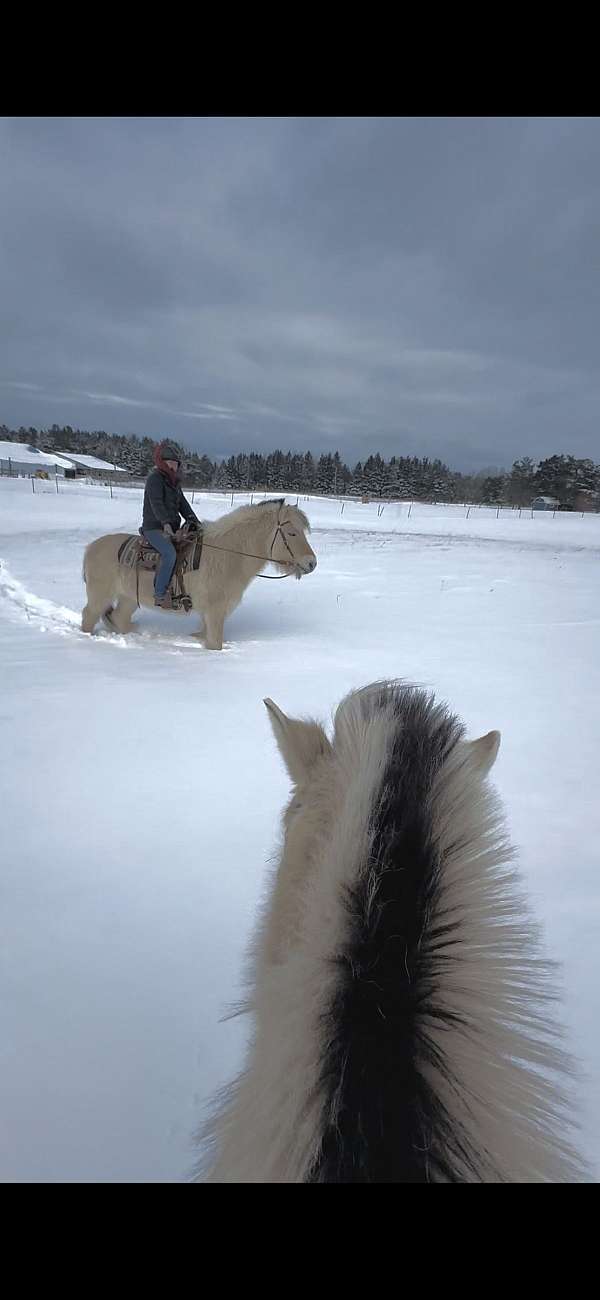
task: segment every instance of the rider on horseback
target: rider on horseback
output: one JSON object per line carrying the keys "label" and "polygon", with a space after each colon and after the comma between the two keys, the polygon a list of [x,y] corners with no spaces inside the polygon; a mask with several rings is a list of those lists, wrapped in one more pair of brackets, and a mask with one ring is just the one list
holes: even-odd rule
{"label": "rider on horseback", "polygon": [[[162,557],[155,578],[155,605],[164,608],[172,608],[172,600],[168,590],[176,562],[175,541],[181,541],[189,533],[200,527],[200,522],[184,496],[180,483],[180,457],[175,447],[166,441],[155,447],[154,456],[155,467],[148,476],[145,487],[141,533]],[[180,517],[186,521],[184,527],[180,528]]]}

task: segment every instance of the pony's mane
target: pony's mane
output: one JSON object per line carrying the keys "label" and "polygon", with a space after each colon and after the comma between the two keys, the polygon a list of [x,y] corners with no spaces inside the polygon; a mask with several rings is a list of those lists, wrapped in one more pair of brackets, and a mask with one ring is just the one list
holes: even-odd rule
{"label": "pony's mane", "polygon": [[285,498],[270,498],[255,504],[240,506],[206,525],[214,536],[222,536],[235,529],[261,521],[267,513],[276,515],[283,509],[285,513],[285,519],[295,523],[305,532],[310,532],[310,524],[305,514],[297,507],[286,503]]}
{"label": "pony's mane", "polygon": [[336,714],[334,748],[340,754],[352,752],[368,783],[373,761],[372,731],[387,755],[382,778],[372,786],[368,822],[367,851],[355,862],[341,898],[343,943],[331,957],[337,968],[336,984],[326,1016],[319,1085],[324,1097],[318,1159],[309,1174],[309,1181],[407,1182],[578,1181],[583,1171],[565,1136],[573,1122],[561,1083],[572,1067],[559,1046],[560,1036],[546,1010],[553,995],[551,964],[540,959],[538,937],[520,890],[497,803],[476,772],[469,769],[463,724],[429,693],[400,683],[378,683],[345,699]]}
{"label": "pony's mane", "polygon": [[[255,938],[245,1008],[256,1013],[258,1030],[245,1072],[219,1103],[203,1134],[206,1164],[198,1172],[212,1181],[273,1182],[579,1182],[590,1177],[571,1140],[575,1115],[566,1087],[572,1067],[548,1008],[555,995],[552,964],[544,960],[512,860],[499,805],[485,781],[481,745],[468,746],[461,721],[429,693],[398,681],[377,683],[345,698],[335,714],[333,744],[325,743],[288,809],[289,822],[275,887],[285,891],[288,867],[304,882],[276,921],[284,928],[267,935],[277,902],[274,894]],[[266,938],[283,946],[269,951]]]}

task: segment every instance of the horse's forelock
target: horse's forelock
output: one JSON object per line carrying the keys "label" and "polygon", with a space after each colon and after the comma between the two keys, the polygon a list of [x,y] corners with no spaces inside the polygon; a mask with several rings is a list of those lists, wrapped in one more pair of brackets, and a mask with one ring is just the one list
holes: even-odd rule
{"label": "horse's forelock", "polygon": [[464,737],[464,727],[449,711],[443,703],[436,702],[434,694],[412,684],[399,680],[382,680],[349,694],[339,705],[334,718],[335,747],[341,753],[350,747],[356,755],[369,755],[374,743],[391,750],[399,742],[419,756],[424,748],[428,751],[432,760],[436,756],[436,765],[445,761],[458,741]]}
{"label": "horse's forelock", "polygon": [[294,523],[302,528],[303,531],[310,532],[310,523],[305,513],[296,506],[286,502],[285,496],[281,498],[269,498],[257,504],[256,508],[262,511],[270,508],[281,512],[285,511],[285,517],[280,521],[283,523]]}
{"label": "horse's forelock", "polygon": [[311,532],[310,523],[306,515],[298,507],[291,505],[286,506],[287,516],[282,520],[283,524],[289,523],[293,523],[301,527],[304,532]]}
{"label": "horse's forelock", "polygon": [[263,511],[272,508],[276,508],[278,509],[282,507],[286,504],[285,497],[280,498],[269,498],[257,503],[255,509]]}
{"label": "horse's forelock", "polygon": [[393,716],[397,711],[399,691],[412,689],[400,680],[381,680],[351,692],[340,702],[335,714],[335,726],[366,723],[385,713]]}

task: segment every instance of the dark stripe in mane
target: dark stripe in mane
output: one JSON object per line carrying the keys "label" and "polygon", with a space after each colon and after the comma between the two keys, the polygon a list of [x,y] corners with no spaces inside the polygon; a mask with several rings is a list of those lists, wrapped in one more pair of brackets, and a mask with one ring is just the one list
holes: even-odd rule
{"label": "dark stripe in mane", "polygon": [[441,905],[441,864],[433,838],[430,799],[432,779],[465,730],[457,718],[425,692],[409,687],[394,687],[366,697],[361,704],[368,719],[384,708],[396,733],[377,808],[371,862],[365,864],[347,898],[350,937],[345,951],[338,958],[340,985],[322,1028],[327,1040],[320,1083],[325,1099],[321,1154],[308,1179],[313,1182],[398,1182],[461,1181],[481,1178],[481,1159],[453,1123],[424,1075],[424,1064],[449,1080],[449,1066],[427,1032],[428,1022],[451,1027],[455,1018],[439,1005],[437,988],[458,938],[458,919],[444,914]]}

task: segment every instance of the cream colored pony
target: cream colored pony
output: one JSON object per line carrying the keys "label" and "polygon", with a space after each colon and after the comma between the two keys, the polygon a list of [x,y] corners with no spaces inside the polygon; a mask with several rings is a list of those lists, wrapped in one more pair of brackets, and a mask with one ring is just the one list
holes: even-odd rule
{"label": "cream colored pony", "polygon": [[[269,499],[256,505],[240,507],[215,521],[205,524],[203,552],[199,569],[185,574],[185,587],[192,601],[193,611],[203,615],[203,628],[196,635],[212,650],[222,650],[224,621],[239,604],[248,585],[271,560],[281,570],[300,578],[316,569],[316,557],[306,537],[309,526],[306,516],[296,507],[286,504],[284,499]],[[87,590],[87,603],[82,612],[82,631],[92,633],[100,619],[105,619],[110,628],[123,634],[135,630],[131,620],[137,606],[152,607],[154,602],[154,574],[141,569],[138,574],[131,568],[120,565],[117,558],[120,547],[129,535],[120,533],[102,536],[87,547],[84,559],[83,574]]]}
{"label": "cream colored pony", "polygon": [[349,696],[337,710],[332,740],[318,723],[288,718],[267,699],[274,733],[294,790],[284,818],[284,844],[254,952],[248,1003],[255,1029],[244,1072],[219,1103],[207,1133],[210,1183],[370,1182],[423,1183],[572,1182],[586,1179],[585,1168],[569,1142],[573,1118],[566,1089],[570,1068],[551,1009],[554,992],[551,966],[543,959],[513,865],[499,807],[486,781],[501,739],[496,731],[468,743],[460,721],[424,691],[395,682],[375,684]]}

